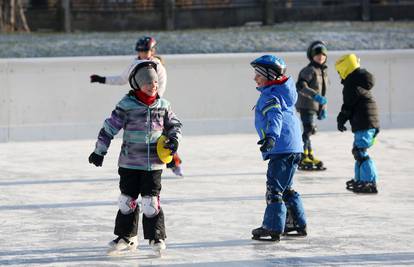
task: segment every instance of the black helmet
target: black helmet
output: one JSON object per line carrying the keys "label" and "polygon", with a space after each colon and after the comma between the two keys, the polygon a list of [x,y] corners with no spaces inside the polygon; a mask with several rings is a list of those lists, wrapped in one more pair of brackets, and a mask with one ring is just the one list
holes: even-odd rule
{"label": "black helmet", "polygon": [[327,56],[327,47],[325,42],[318,40],[313,42],[309,45],[309,46],[307,50],[307,57],[311,62],[314,56],[322,53],[323,54],[326,56]]}
{"label": "black helmet", "polygon": [[137,40],[135,49],[137,52],[144,51],[148,51],[154,48],[156,44],[156,43],[155,39],[153,37],[145,36]]}
{"label": "black helmet", "polygon": [[140,88],[138,84],[138,82],[135,77],[139,69],[146,67],[153,68],[156,72],[157,70],[157,65],[155,62],[147,60],[142,60],[136,64],[129,75],[129,83],[131,88],[135,90],[139,90]]}

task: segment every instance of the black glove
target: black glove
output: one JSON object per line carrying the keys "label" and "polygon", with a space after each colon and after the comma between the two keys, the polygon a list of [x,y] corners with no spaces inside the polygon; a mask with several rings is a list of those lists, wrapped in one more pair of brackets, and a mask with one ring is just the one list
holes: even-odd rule
{"label": "black glove", "polygon": [[94,74],[90,76],[90,82],[93,83],[97,82],[99,83],[103,83],[103,85],[106,81],[106,77],[99,76],[99,75]]}
{"label": "black glove", "polygon": [[90,154],[89,159],[89,163],[93,164],[98,167],[101,166],[102,166],[103,161],[104,157],[104,156],[99,155],[94,152]]}
{"label": "black glove", "polygon": [[173,155],[177,152],[179,144],[177,139],[175,138],[168,138],[168,139],[165,143],[164,148],[170,149],[171,151],[171,155]]}
{"label": "black glove", "polygon": [[338,122],[337,129],[341,132],[343,132],[347,130],[346,126],[343,124],[339,124]]}
{"label": "black glove", "polygon": [[275,139],[272,137],[268,136],[263,139],[259,140],[257,144],[260,145],[260,151],[263,152],[269,152],[275,145]]}
{"label": "black glove", "polygon": [[346,115],[342,112],[340,112],[337,117],[337,129],[341,132],[345,131],[348,129],[345,126],[345,124],[348,119]]}

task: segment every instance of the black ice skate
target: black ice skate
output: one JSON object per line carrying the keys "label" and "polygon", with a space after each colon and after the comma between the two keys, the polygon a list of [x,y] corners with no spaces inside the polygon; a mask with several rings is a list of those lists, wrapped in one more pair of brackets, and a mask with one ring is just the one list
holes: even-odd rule
{"label": "black ice skate", "polygon": [[265,229],[262,227],[260,227],[253,230],[252,231],[252,239],[255,240],[264,241],[268,241],[279,242],[280,240],[280,233],[277,233],[277,232]]}
{"label": "black ice skate", "polygon": [[352,179],[346,182],[346,189],[353,192],[354,188],[354,186],[356,182],[354,179]]}
{"label": "black ice skate", "polygon": [[354,186],[352,191],[355,193],[370,194],[377,194],[378,192],[377,188],[375,183],[369,182],[356,182],[355,181]]}
{"label": "black ice skate", "polygon": [[292,214],[292,213],[290,210],[290,208],[288,208],[287,211],[285,227],[283,235],[286,236],[290,236],[303,237],[307,236],[307,229],[306,225],[304,226],[299,226],[297,223],[297,221]]}

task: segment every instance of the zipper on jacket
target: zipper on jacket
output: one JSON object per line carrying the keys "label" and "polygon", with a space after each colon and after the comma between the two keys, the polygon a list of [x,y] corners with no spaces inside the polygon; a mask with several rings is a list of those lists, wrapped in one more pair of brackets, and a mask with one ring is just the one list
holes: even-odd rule
{"label": "zipper on jacket", "polygon": [[150,163],[150,140],[151,122],[151,111],[149,107],[148,106],[147,119],[147,167],[148,165],[147,170],[149,171],[151,170]]}

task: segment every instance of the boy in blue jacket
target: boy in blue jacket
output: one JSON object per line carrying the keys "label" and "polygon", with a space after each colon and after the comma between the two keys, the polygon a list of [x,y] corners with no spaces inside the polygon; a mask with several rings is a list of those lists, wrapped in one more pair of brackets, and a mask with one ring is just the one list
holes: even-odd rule
{"label": "boy in blue jacket", "polygon": [[[255,80],[260,96],[255,107],[255,126],[260,138],[259,145],[264,160],[269,160],[267,173],[266,190],[266,200],[267,206],[265,210],[262,226],[252,231],[253,239],[260,240],[264,237],[269,237],[273,241],[279,241],[282,234],[295,230],[302,236],[306,236],[306,220],[303,206],[300,195],[292,188],[294,174],[301,159],[301,153],[304,153],[299,120],[295,114],[295,105],[298,96],[292,77],[285,76],[286,65],[283,59],[270,55],[265,55],[254,60],[251,64],[255,71]],[[288,210],[294,222],[294,226],[286,227],[286,219]]]}

